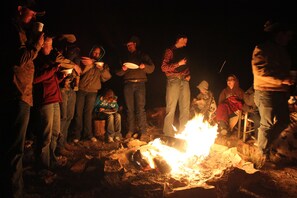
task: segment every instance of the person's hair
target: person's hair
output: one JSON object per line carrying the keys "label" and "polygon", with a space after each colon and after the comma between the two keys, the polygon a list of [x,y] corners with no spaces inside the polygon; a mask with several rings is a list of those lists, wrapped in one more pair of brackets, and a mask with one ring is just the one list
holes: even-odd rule
{"label": "person's hair", "polygon": [[264,25],[264,32],[268,33],[273,34],[280,32],[293,31],[294,27],[293,26],[289,21],[285,21],[278,19],[270,19],[266,21]]}
{"label": "person's hair", "polygon": [[181,38],[187,38],[189,37],[185,34],[182,34],[180,33],[176,35],[176,41],[180,39]]}
{"label": "person's hair", "polygon": [[111,89],[106,89],[105,91],[104,89],[103,95],[105,98],[107,97],[111,98],[109,97],[114,97],[115,95],[114,91]]}

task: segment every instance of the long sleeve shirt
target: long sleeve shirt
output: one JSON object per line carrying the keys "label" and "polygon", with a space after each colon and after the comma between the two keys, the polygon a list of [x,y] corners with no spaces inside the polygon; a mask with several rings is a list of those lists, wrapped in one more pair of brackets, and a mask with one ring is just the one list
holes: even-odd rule
{"label": "long sleeve shirt", "polygon": [[92,64],[90,69],[89,69],[80,76],[79,89],[88,92],[96,92],[101,89],[101,82],[105,82],[111,78],[112,77],[110,73],[109,69],[106,65],[103,70],[101,70],[95,66],[93,65]]}
{"label": "long sleeve shirt", "polygon": [[96,98],[95,105],[94,109],[95,113],[99,113],[100,112],[100,108],[102,108],[106,110],[115,110],[113,111],[117,112],[119,108],[119,106],[117,102],[117,96],[114,96],[114,98],[110,99],[103,98],[105,97],[101,95]]}
{"label": "long sleeve shirt", "polygon": [[290,86],[282,84],[283,79],[289,76],[289,72],[291,65],[291,61],[287,51],[284,47],[279,45],[271,41],[266,42],[266,43],[256,46],[253,52],[252,59],[252,68],[254,79],[254,89],[262,91],[288,91],[289,87]]}
{"label": "long sleeve shirt", "polygon": [[36,57],[42,46],[37,43],[33,42],[27,38],[26,31],[21,27],[20,23],[16,20],[12,20],[11,25],[3,32],[8,35],[2,37],[9,40],[9,44],[3,53],[6,60],[2,60],[4,64],[2,68],[1,81],[1,95],[6,96],[1,100],[8,100],[16,98],[21,100],[33,107],[33,96],[32,92],[33,88],[33,82],[34,74],[35,70],[33,61]]}
{"label": "long sleeve shirt", "polygon": [[174,46],[172,46],[172,47],[165,50],[165,52],[162,63],[161,69],[165,74],[168,77],[173,77],[184,78],[190,75],[190,70],[188,66],[187,65],[181,66],[180,67],[178,63],[182,58],[186,58],[184,57],[179,56],[179,50],[181,49],[178,49]]}
{"label": "long sleeve shirt", "polygon": [[142,64],[146,65],[144,69],[137,68],[139,69],[127,69],[126,71],[122,70],[122,69],[116,72],[116,75],[121,76],[123,76],[124,80],[138,80],[144,82],[148,81],[147,80],[147,74],[151,74],[154,71],[155,67],[155,66],[152,60],[147,54],[140,51],[135,51],[135,52],[130,54],[124,61],[125,62],[130,62],[138,65]]}

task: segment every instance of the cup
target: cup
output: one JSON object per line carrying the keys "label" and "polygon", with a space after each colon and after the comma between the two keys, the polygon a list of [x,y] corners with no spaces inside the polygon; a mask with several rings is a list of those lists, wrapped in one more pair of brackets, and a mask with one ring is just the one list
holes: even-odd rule
{"label": "cup", "polygon": [[103,67],[104,63],[105,62],[95,62],[95,65],[98,67]]}
{"label": "cup", "polygon": [[39,33],[43,32],[43,30],[44,24],[40,22],[35,22],[33,26],[33,31],[37,33]]}

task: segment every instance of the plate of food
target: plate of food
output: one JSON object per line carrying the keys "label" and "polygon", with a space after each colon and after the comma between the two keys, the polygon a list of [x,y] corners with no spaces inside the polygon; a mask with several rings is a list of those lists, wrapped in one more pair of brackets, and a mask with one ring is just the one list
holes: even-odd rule
{"label": "plate of food", "polygon": [[130,62],[125,62],[123,65],[130,69],[137,69],[140,67],[138,65]]}
{"label": "plate of food", "polygon": [[112,114],[116,112],[115,110],[111,109],[107,109],[103,111],[103,113],[110,114]]}

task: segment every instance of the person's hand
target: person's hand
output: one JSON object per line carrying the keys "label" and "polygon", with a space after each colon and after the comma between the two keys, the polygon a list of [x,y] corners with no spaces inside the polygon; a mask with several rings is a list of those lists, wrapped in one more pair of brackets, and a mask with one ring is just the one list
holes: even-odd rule
{"label": "person's hand", "polygon": [[190,81],[191,77],[190,75],[186,76],[185,79],[186,81]]}
{"label": "person's hand", "polygon": [[128,68],[124,65],[122,67],[123,72],[124,70],[125,72]]}
{"label": "person's hand", "polygon": [[182,59],[178,62],[178,66],[186,65],[187,64],[187,60],[188,59],[184,58]]}
{"label": "person's hand", "polygon": [[294,85],[295,82],[296,81],[290,78],[288,79],[284,79],[282,82],[282,84],[289,85],[289,86]]}
{"label": "person's hand", "polygon": [[140,69],[144,69],[145,68],[145,64],[141,63],[139,66]]}
{"label": "person's hand", "polygon": [[93,64],[93,60],[91,58],[87,57],[81,57],[81,61],[84,65],[88,66],[86,65],[92,65]]}

